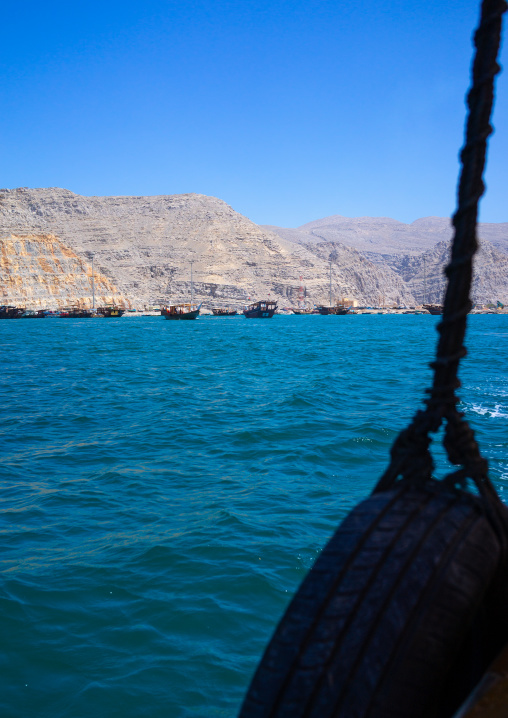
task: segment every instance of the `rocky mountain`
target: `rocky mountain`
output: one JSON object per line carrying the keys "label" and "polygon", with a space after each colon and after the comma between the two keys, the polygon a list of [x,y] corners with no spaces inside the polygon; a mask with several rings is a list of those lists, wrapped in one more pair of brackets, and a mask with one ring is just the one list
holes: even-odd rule
{"label": "rocky mountain", "polygon": [[[398,305],[410,304],[415,302],[408,284],[403,281],[389,266],[375,265],[359,252],[338,242],[317,242],[305,245],[308,250],[323,262],[327,262],[331,270],[332,284],[332,297],[351,297],[359,299],[359,303],[367,306]],[[391,287],[391,291],[387,292],[387,287]]]}
{"label": "rocky mountain", "polygon": [[[295,304],[304,285],[307,303],[329,303],[330,287],[333,300],[343,297],[356,298],[360,304],[414,304],[423,300],[440,301],[443,285],[442,273],[451,233],[449,220],[430,216],[407,225],[388,218],[346,218],[338,215],[311,222],[298,228],[259,227],[219,199],[196,194],[144,197],[84,197],[60,188],[0,190],[0,287],[4,303],[55,306],[74,303],[91,304],[91,258],[93,254],[96,273],[97,302],[114,301],[138,307],[169,301],[185,301],[190,299],[192,262],[195,298],[210,305],[241,304],[257,298],[276,297],[282,307]],[[476,266],[475,292],[479,301],[508,301],[506,262],[508,250],[508,224],[480,224],[480,237],[484,239]]]}
{"label": "rocky mountain", "polygon": [[[40,235],[27,234],[23,236],[12,234],[0,239],[0,304],[5,304],[31,308],[45,308],[49,306],[60,308],[78,303],[84,306],[92,306],[92,266],[52,234]],[[121,294],[111,280],[99,272],[94,271],[94,283],[96,306],[112,303],[130,306],[128,298]]]}
{"label": "rocky mountain", "polygon": [[[222,200],[197,194],[145,197],[84,197],[60,188],[35,189],[20,188],[0,191],[0,237],[5,243],[12,236],[52,236],[88,265],[93,254],[96,269],[135,307],[170,300],[177,301],[189,300],[190,292],[190,262],[193,266],[195,298],[214,304],[244,303],[250,298],[276,297],[283,306],[296,301],[301,283],[306,286],[307,301],[314,303],[328,302],[330,270],[329,259],[332,253],[332,293],[335,298],[346,294],[366,303],[373,301],[372,297],[384,294],[388,303],[410,303],[413,299],[408,287],[392,269],[378,266],[341,242],[321,240],[314,246],[297,243],[255,224],[235,211]],[[41,296],[39,274],[26,270],[21,279],[28,291]],[[75,301],[90,303],[90,290],[76,282]],[[47,290],[48,302],[54,295],[54,275],[48,274]],[[4,267],[0,279],[3,287],[12,287],[6,278],[13,276],[12,267],[7,273]],[[29,286],[39,284],[37,291]]]}
{"label": "rocky mountain", "polygon": [[[416,254],[424,252],[443,240],[451,241],[452,229],[450,218],[428,217],[419,219],[408,225],[390,218],[375,218],[367,217],[351,218],[335,215],[310,222],[294,229],[282,228],[266,225],[264,227],[292,241],[306,243],[329,241],[339,242],[356,249],[373,260],[384,262],[387,255],[402,254]],[[478,231],[479,238],[489,241],[492,245],[501,251],[508,253],[508,223],[480,223]]]}
{"label": "rocky mountain", "polygon": [[[445,290],[445,278],[443,270],[449,260],[450,252],[450,242],[446,240],[437,243],[433,248],[419,255],[398,255],[398,260],[392,262],[392,266],[406,283],[419,302],[441,303],[443,299]],[[475,258],[473,284],[471,295],[474,301],[481,304],[498,301],[508,304],[508,255],[501,252],[486,240],[482,240],[479,251]]]}
{"label": "rocky mountain", "polygon": [[[307,247],[311,252],[313,248],[330,246],[339,242],[357,250],[361,255],[381,268],[390,269],[405,285],[418,304],[425,301],[440,303],[443,297],[445,282],[443,271],[447,262],[452,232],[450,219],[434,217],[420,219],[408,225],[389,218],[348,218],[336,215],[308,223],[294,229],[269,226],[264,226],[286,240]],[[483,303],[499,300],[504,303],[508,301],[508,223],[490,224],[479,224],[480,251],[475,259],[474,294],[476,301]]]}

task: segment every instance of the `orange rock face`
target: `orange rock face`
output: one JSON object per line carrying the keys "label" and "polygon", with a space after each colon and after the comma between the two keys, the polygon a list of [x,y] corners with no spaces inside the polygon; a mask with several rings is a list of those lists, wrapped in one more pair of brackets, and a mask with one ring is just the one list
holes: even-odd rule
{"label": "orange rock face", "polygon": [[[78,305],[85,308],[92,307],[92,266],[53,234],[31,234],[23,235],[11,234],[6,237],[0,237],[0,304],[8,304],[30,308],[59,308],[71,305]],[[94,273],[95,301],[96,306],[112,303],[129,308],[130,303],[119,291],[113,282],[95,269]]]}

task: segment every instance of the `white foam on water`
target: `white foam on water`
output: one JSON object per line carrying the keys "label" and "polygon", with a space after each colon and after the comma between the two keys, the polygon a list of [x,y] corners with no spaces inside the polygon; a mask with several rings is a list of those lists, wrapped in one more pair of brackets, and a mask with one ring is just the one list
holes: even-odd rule
{"label": "white foam on water", "polygon": [[494,409],[491,413],[492,418],[493,417],[500,417],[507,418],[508,416],[508,412],[506,408],[507,407],[503,407],[499,404],[496,404]]}
{"label": "white foam on water", "polygon": [[481,405],[482,404],[471,404],[470,410],[482,416],[487,415],[492,418],[508,418],[508,409],[500,404],[495,404],[494,408]]}

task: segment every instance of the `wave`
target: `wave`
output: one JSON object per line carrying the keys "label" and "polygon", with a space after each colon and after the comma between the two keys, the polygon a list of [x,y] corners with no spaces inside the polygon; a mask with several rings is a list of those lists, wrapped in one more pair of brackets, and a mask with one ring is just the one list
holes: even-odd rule
{"label": "wave", "polygon": [[487,406],[480,404],[472,404],[468,409],[479,415],[494,418],[508,418],[508,407],[505,407],[500,404],[497,404],[493,407]]}

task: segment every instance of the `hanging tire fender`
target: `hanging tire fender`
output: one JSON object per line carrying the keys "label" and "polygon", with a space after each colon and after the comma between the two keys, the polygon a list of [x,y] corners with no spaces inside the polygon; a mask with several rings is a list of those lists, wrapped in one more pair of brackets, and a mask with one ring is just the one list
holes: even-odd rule
{"label": "hanging tire fender", "polygon": [[[481,499],[463,491],[452,490],[433,480],[418,489],[401,483],[395,489],[371,495],[351,512],[325,547],[288,608],[266,650],[241,709],[240,718],[413,718],[451,714],[440,712],[443,706],[459,705],[472,686],[462,686],[453,673],[474,618],[484,602],[503,561],[500,540],[488,518]],[[488,632],[498,632],[497,615],[488,617]]]}

